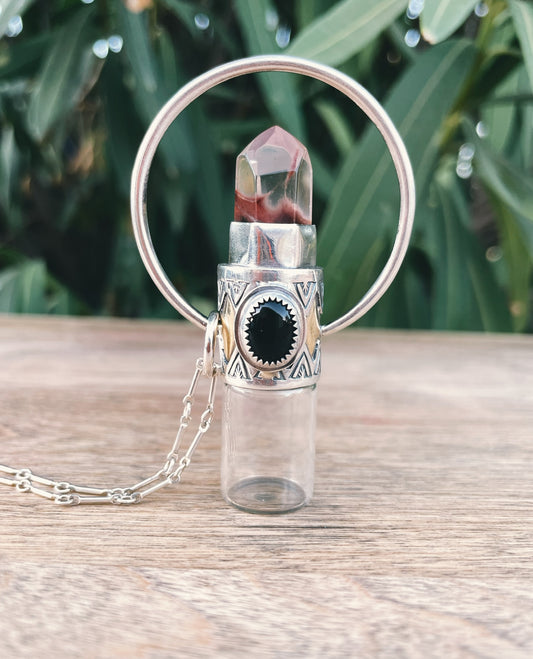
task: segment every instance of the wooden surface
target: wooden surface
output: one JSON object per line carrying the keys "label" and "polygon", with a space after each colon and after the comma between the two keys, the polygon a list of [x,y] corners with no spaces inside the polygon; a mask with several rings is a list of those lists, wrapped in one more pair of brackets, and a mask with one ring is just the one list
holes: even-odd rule
{"label": "wooden surface", "polygon": [[[161,492],[138,506],[61,508],[34,496],[0,487],[0,657],[282,657],[532,657],[533,646],[533,337],[355,331],[345,331],[325,341],[323,376],[320,384],[315,497],[310,507],[279,517],[253,516],[228,507],[219,494],[220,397],[214,427],[204,439],[181,485]],[[46,475],[94,485],[129,484],[157,470],[173,439],[183,394],[202,346],[200,330],[184,324],[0,316],[0,461]]]}

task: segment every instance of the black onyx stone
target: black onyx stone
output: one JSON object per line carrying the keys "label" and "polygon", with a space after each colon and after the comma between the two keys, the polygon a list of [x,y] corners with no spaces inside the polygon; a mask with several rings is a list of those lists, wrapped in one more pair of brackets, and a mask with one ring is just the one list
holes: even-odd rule
{"label": "black onyx stone", "polygon": [[258,304],[253,310],[248,319],[246,327],[246,338],[252,354],[257,359],[269,364],[276,364],[286,358],[290,352],[294,344],[296,333],[296,324],[293,316],[287,306],[277,299],[269,299]]}

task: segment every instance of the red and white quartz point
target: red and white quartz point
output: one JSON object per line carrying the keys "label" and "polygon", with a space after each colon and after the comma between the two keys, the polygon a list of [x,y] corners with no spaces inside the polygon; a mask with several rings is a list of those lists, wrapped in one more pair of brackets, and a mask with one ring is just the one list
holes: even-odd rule
{"label": "red and white quartz point", "polygon": [[278,126],[274,126],[261,133],[251,142],[237,158],[236,169],[235,203],[234,220],[238,222],[256,222],[286,224],[311,224],[312,198],[312,168],[306,147],[289,133]]}

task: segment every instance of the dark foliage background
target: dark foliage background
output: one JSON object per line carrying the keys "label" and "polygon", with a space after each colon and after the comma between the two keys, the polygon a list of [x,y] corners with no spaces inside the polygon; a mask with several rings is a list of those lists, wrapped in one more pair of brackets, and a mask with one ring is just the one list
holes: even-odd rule
{"label": "dark foliage background", "polygon": [[[186,81],[220,63],[246,55],[283,51],[333,64],[359,81],[384,103],[406,142],[417,178],[418,208],[412,245],[397,281],[363,323],[379,326],[468,330],[531,331],[531,278],[533,254],[533,6],[526,1],[414,0],[300,0],[288,3],[266,1],[109,0],[105,2],[2,0],[0,18],[0,199],[0,311],[162,317],[176,315],[146,276],[134,243],[129,219],[129,179],[135,154],[147,126],[162,104]],[[326,320],[344,312],[364,293],[385,261],[397,223],[398,192],[390,160],[376,131],[346,99],[315,81],[277,73],[241,78],[217,88],[194,103],[167,134],[158,153],[150,181],[149,210],[154,242],[170,278],[197,307],[206,313],[214,305],[216,263],[226,259],[228,225],[231,217],[235,155],[259,132],[277,122],[308,145],[315,173],[314,218],[319,227],[319,261],[324,266],[327,292]]]}

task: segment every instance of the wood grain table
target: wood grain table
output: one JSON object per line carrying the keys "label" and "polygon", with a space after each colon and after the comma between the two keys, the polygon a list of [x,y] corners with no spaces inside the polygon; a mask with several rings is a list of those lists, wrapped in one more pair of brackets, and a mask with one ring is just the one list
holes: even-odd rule
{"label": "wood grain table", "polygon": [[[0,486],[0,657],[326,657],[532,657],[533,648],[533,336],[426,333],[351,330],[326,339],[319,402],[315,498],[309,506],[293,514],[272,517],[246,514],[226,505],[219,493],[220,397],[213,426],[200,445],[180,485],[162,491],[137,506],[80,506],[68,508]],[[60,479],[99,485],[128,485],[158,469],[174,437],[183,397],[203,341],[200,331],[184,323],[64,319],[0,316],[0,462]]]}

